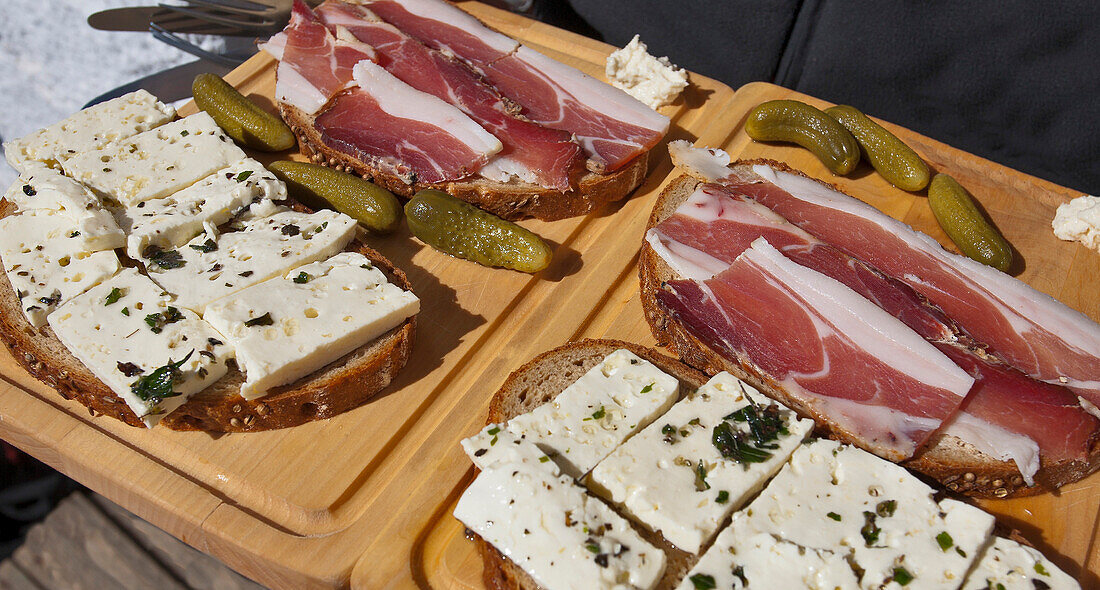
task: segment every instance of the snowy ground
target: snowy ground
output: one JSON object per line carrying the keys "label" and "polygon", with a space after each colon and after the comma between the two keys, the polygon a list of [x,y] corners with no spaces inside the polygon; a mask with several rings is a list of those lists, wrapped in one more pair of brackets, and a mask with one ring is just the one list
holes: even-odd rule
{"label": "snowy ground", "polygon": [[[7,141],[58,121],[78,110],[91,99],[126,83],[196,59],[192,56],[155,40],[146,32],[106,32],[93,30],[85,21],[89,15],[100,10],[118,7],[156,4],[158,0],[0,0],[0,107],[0,140]],[[5,164],[0,164],[0,193],[15,179],[16,172]]]}

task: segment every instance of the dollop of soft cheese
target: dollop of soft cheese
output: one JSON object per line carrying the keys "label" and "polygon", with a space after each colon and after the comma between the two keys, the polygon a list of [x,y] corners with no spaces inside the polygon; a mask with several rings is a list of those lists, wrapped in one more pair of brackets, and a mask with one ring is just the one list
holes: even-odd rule
{"label": "dollop of soft cheese", "polygon": [[1055,236],[1065,241],[1077,241],[1094,250],[1100,252],[1100,197],[1088,195],[1083,195],[1058,207],[1052,225]]}
{"label": "dollop of soft cheese", "polygon": [[640,101],[654,109],[671,103],[688,86],[688,76],[687,72],[671,63],[667,57],[658,58],[649,54],[646,45],[640,41],[640,37],[636,35],[624,48],[611,52],[606,61],[605,74],[612,85],[623,90]]}

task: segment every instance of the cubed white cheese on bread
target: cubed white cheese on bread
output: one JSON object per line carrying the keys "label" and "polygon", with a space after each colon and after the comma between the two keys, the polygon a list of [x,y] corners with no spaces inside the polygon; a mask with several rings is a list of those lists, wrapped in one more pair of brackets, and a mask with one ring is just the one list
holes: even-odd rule
{"label": "cubed white cheese on bread", "polygon": [[88,246],[95,251],[119,248],[125,243],[125,235],[110,211],[105,208],[98,197],[81,184],[55,170],[32,161],[5,195],[5,199],[14,204],[20,212],[39,210],[55,211],[71,219],[71,230],[78,232]]}
{"label": "cubed white cheese on bread", "polygon": [[996,537],[985,549],[962,587],[962,590],[1034,590],[1038,589],[1061,590],[1079,590],[1080,586],[1074,579],[1055,566],[1035,549],[1001,537]]}
{"label": "cubed white cheese on bread", "polygon": [[532,443],[506,429],[506,423],[486,425],[477,435],[461,440],[461,445],[471,460],[479,469],[486,470],[504,463],[542,463],[556,475],[560,475],[560,469],[542,450]]}
{"label": "cubed white cheese on bread", "polygon": [[206,112],[199,113],[91,151],[81,152],[68,159],[64,165],[66,173],[104,196],[111,198],[127,207],[132,207],[143,201],[164,197],[183,189],[217,171],[246,158],[245,153],[227,136]]}
{"label": "cubed white cheese on bread", "polygon": [[74,154],[95,150],[111,142],[116,142],[165,124],[176,116],[175,109],[158,101],[154,96],[143,89],[84,109],[49,127],[4,144],[5,155],[11,166],[23,173],[28,162],[38,161],[53,166],[63,163]]}
{"label": "cubed white cheese on bread", "polygon": [[667,410],[677,398],[679,383],[677,379],[663,372],[653,364],[624,349],[613,352],[551,401],[509,421],[507,427],[512,433],[535,443],[559,465],[563,472],[575,478],[581,477],[628,438]]}
{"label": "cubed white cheese on bread", "polygon": [[745,510],[753,532],[764,532],[804,547],[835,551],[841,547],[851,547],[851,561],[864,572],[859,584],[866,589],[891,588],[922,589],[957,588],[991,533],[995,518],[979,509],[955,500],[934,501],[933,490],[902,467],[857,448],[826,440],[816,440],[797,449],[786,466]]}
{"label": "cubed white cheese on bread", "polygon": [[[666,413],[615,450],[595,467],[589,477],[589,488],[622,506],[628,514],[681,549],[696,554],[713,537],[721,523],[773,477],[813,428],[813,420],[799,418],[791,411],[724,371],[715,376],[702,387],[678,402]],[[752,437],[750,423],[760,435],[760,440]],[[724,445],[721,450],[715,440]]]}
{"label": "cubed white cheese on bread", "polygon": [[192,185],[167,197],[140,202],[132,207],[119,210],[119,220],[127,234],[127,254],[137,260],[150,245],[166,249],[181,246],[204,231],[204,224],[219,225],[228,221],[235,214],[252,205],[267,201],[277,201],[286,199],[286,186],[258,162],[249,158],[222,169]]}
{"label": "cubed white cheese on bread", "polygon": [[649,589],[655,585],[664,571],[666,559],[664,553],[641,538],[628,522],[597,499],[590,496],[568,476],[557,475],[543,463],[505,463],[479,474],[460,498],[454,512],[455,517],[519,566],[546,590],[573,589],[628,588]]}
{"label": "cubed white cheese on bread", "polygon": [[160,251],[144,261],[150,277],[175,297],[176,304],[202,314],[209,303],[260,282],[281,275],[298,266],[327,258],[344,249],[354,236],[357,223],[347,215],[329,210],[323,210],[310,214],[284,210],[267,217],[249,219],[242,222],[242,229],[221,234],[213,242],[204,233],[177,249]]}
{"label": "cubed white cheese on bread", "polygon": [[229,339],[236,351],[237,362],[247,377],[240,394],[247,400],[265,395],[271,388],[293,382],[320,369],[385,333],[419,311],[419,300],[411,293],[388,282],[384,274],[372,265],[369,259],[359,253],[342,252],[324,261],[297,267],[285,275],[259,283],[212,303],[205,308],[204,318]]}
{"label": "cubed white cheese on bread", "polygon": [[43,209],[23,212],[0,219],[0,254],[8,279],[20,302],[20,306],[29,323],[36,328],[44,325],[48,316],[62,304],[116,273],[120,267],[119,259],[113,250],[97,251],[92,244],[102,242],[94,239],[90,244],[87,237],[74,227],[72,219],[61,212]]}
{"label": "cubed white cheese on bread", "polygon": [[[185,402],[187,398],[215,382],[227,372],[227,362],[233,355],[232,349],[218,332],[192,312],[174,306],[169,296],[157,285],[134,269],[124,269],[112,278],[72,299],[50,316],[49,322],[58,338],[98,378],[127,403],[131,410],[150,427]],[[175,378],[162,378],[173,373]]]}
{"label": "cubed white cheese on bread", "polygon": [[855,574],[845,558],[847,550],[836,552],[819,549],[805,548],[777,538],[770,534],[754,532],[748,527],[743,514],[734,515],[731,525],[720,533],[713,544],[680,583],[677,590],[694,590],[700,588],[716,588],[737,590],[758,588],[762,589],[855,590],[860,588]]}

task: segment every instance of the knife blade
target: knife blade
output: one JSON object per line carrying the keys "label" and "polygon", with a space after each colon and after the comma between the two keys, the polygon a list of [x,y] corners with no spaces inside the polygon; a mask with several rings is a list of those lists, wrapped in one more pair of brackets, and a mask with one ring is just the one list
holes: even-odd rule
{"label": "knife blade", "polygon": [[87,22],[92,28],[105,31],[149,32],[151,22],[156,22],[176,33],[185,34],[207,34],[212,35],[256,37],[255,33],[232,27],[210,23],[157,6],[141,6],[110,9],[97,12],[88,17]]}

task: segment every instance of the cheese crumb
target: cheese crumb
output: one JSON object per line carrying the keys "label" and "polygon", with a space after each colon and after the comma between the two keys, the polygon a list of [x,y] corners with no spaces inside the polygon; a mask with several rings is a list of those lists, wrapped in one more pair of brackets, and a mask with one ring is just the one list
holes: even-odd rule
{"label": "cheese crumb", "polygon": [[672,103],[688,84],[688,75],[686,71],[671,63],[667,57],[656,58],[647,52],[647,47],[636,34],[633,39],[623,48],[615,51],[608,56],[605,68],[606,76],[612,85],[622,90],[654,109]]}
{"label": "cheese crumb", "polygon": [[1083,195],[1065,204],[1059,206],[1052,223],[1053,231],[1056,237],[1068,241],[1079,241],[1087,247],[1100,252],[1100,197],[1088,195]]}

